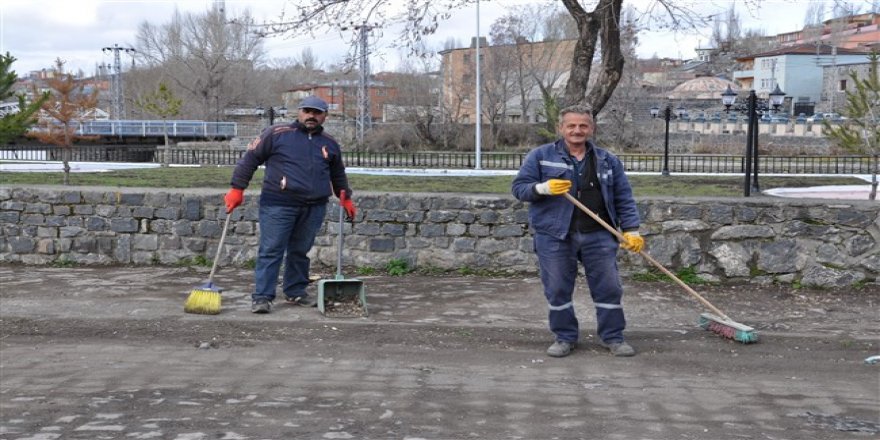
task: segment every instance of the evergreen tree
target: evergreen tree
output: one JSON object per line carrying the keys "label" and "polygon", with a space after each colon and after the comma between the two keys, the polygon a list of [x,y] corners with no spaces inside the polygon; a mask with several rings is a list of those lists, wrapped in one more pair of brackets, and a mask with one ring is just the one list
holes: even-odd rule
{"label": "evergreen tree", "polygon": [[183,101],[175,96],[164,82],[160,82],[158,90],[145,95],[136,101],[136,105],[142,108],[146,112],[162,118],[163,122],[163,132],[165,144],[163,166],[168,166],[170,156],[169,141],[166,122],[168,117],[173,117],[179,115]]}
{"label": "evergreen tree", "polygon": [[830,137],[836,140],[842,147],[851,152],[872,155],[872,188],[868,199],[875,200],[878,186],[878,156],[880,156],[880,73],[878,73],[878,64],[880,64],[880,54],[875,52],[870,55],[870,64],[867,76],[861,79],[856,72],[851,72],[850,76],[855,87],[853,91],[846,91],[846,105],[841,113],[848,118],[844,123],[832,126],[828,120],[824,121],[826,132]]}
{"label": "evergreen tree", "polygon": [[36,122],[39,109],[48,97],[48,93],[36,94],[39,98],[28,104],[24,95],[22,94],[16,96],[13,88],[18,79],[15,71],[11,70],[11,66],[16,59],[7,52],[5,55],[0,55],[0,102],[7,102],[11,97],[17,99],[19,111],[15,113],[7,113],[0,118],[0,145],[7,144],[23,134]]}

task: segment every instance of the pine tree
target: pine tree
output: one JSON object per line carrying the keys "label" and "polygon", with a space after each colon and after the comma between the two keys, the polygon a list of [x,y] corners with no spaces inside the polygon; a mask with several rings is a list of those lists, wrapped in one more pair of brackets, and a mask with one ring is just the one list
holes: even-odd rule
{"label": "pine tree", "polygon": [[158,90],[145,95],[136,101],[136,104],[148,113],[161,117],[163,121],[163,132],[165,144],[163,166],[168,166],[170,155],[170,148],[166,122],[168,117],[173,117],[179,115],[182,104],[182,100],[176,97],[164,82],[160,82]]}
{"label": "pine tree", "polygon": [[37,113],[43,103],[48,98],[47,93],[35,94],[38,99],[28,105],[25,95],[21,94],[16,96],[13,88],[18,79],[15,71],[11,70],[11,66],[16,59],[8,52],[4,55],[0,55],[0,102],[5,102],[13,97],[17,98],[19,111],[15,113],[9,113],[0,118],[0,145],[7,144],[25,133],[37,120]]}
{"label": "pine tree", "polygon": [[868,73],[866,78],[860,78],[856,72],[849,73],[856,89],[846,92],[846,105],[841,113],[849,119],[845,123],[832,126],[828,120],[824,122],[826,133],[832,138],[838,141],[841,146],[851,152],[872,155],[872,188],[869,196],[869,200],[876,200],[878,181],[878,159],[880,155],[880,73],[877,68],[880,63],[880,54],[874,52],[869,56],[870,64]]}
{"label": "pine tree", "polygon": [[[76,80],[73,75],[64,71],[64,61],[57,58],[53,76],[45,82],[50,89],[48,97],[42,105],[43,111],[47,114],[48,118],[38,124],[38,130],[33,130],[29,134],[42,142],[60,146],[64,172],[63,184],[68,186],[70,179],[70,167],[69,162],[72,155],[72,148],[74,141],[82,139],[91,139],[90,137],[77,135],[77,130],[86,113],[94,109],[97,104],[97,89],[90,93],[85,92],[85,83]],[[36,85],[33,92],[36,93]]]}

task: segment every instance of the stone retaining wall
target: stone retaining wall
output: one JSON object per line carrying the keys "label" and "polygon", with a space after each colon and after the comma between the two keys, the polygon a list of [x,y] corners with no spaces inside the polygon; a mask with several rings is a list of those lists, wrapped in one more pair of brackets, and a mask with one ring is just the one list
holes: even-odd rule
{"label": "stone retaining wall", "polygon": [[[841,286],[877,281],[880,270],[880,204],[868,201],[832,201],[762,198],[697,199],[645,198],[638,201],[650,255],[673,271],[689,267],[706,279],[717,281],[749,279],[758,282],[781,282],[823,286]],[[30,264],[184,264],[214,258],[223,223],[222,189],[170,190],[69,187],[18,188],[0,185],[0,261]],[[384,268],[392,259],[406,260],[410,267],[525,272],[537,270],[527,223],[527,206],[508,196],[357,192],[356,199],[359,210],[357,222],[345,225],[344,266]],[[233,213],[229,233],[220,258],[220,265],[247,264],[255,259],[258,231],[256,193],[247,192],[245,205]],[[339,205],[330,202],[326,221],[312,252],[314,263],[335,268]],[[629,272],[642,271],[648,266],[639,256],[621,252],[622,269]]]}

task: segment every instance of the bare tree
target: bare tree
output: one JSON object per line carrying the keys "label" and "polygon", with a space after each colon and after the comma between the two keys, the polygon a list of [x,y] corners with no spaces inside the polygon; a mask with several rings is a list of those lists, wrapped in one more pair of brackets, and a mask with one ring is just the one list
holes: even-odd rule
{"label": "bare tree", "polygon": [[[593,107],[594,112],[598,113],[610,98],[622,75],[624,60],[620,47],[620,17],[623,0],[597,0],[590,11],[584,6],[587,2],[583,0],[559,0],[577,24],[577,42],[573,53],[568,82],[563,99],[565,104],[586,103]],[[416,48],[423,37],[435,32],[442,21],[450,16],[450,10],[471,4],[476,0],[409,0],[401,9],[398,0],[324,0],[317,3],[303,0],[290,0],[298,14],[290,17],[281,16],[277,21],[266,26],[266,32],[282,35],[304,30],[314,32],[320,28],[338,28],[341,23],[360,22],[376,23],[380,25],[393,21],[405,23],[400,40]],[[678,28],[702,22],[702,16],[693,13],[673,0],[653,0],[646,15],[655,15],[660,10],[668,26]],[[598,70],[595,81],[590,81],[596,47],[600,47]],[[759,0],[744,0],[751,4]]]}
{"label": "bare tree", "polygon": [[434,127],[439,116],[436,110],[439,99],[440,80],[433,72],[437,71],[429,60],[417,58],[405,59],[397,73],[384,81],[389,86],[397,90],[396,99],[391,103],[390,110],[394,119],[405,123],[409,126],[420,143],[428,145],[435,145],[439,143]]}
{"label": "bare tree", "polygon": [[248,84],[255,67],[263,61],[262,39],[253,32],[253,20],[247,12],[233,21],[226,21],[225,14],[215,8],[199,14],[175,12],[169,24],[158,26],[145,22],[140,25],[136,41],[137,55],[145,67],[159,69],[165,78],[169,78],[184,100],[184,113],[206,119],[219,119],[222,110],[230,104],[251,100]]}
{"label": "bare tree", "polygon": [[[85,90],[86,84],[78,80],[71,74],[64,71],[64,61],[57,59],[52,76],[45,80],[49,90],[49,96],[43,103],[41,108],[45,116],[37,125],[37,129],[28,133],[42,142],[62,146],[62,160],[64,173],[63,184],[67,186],[70,182],[70,173],[71,147],[76,139],[89,139],[76,134],[80,123],[84,118],[86,112],[94,109],[97,103],[97,89],[87,94]],[[34,96],[41,95],[34,84],[33,89]]]}

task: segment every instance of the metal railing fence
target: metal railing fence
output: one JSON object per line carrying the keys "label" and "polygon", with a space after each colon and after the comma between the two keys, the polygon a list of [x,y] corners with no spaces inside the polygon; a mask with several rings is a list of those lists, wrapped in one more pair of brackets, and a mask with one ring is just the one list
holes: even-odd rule
{"label": "metal railing fence", "polygon": [[[211,149],[201,148],[171,148],[167,152],[163,147],[126,145],[90,145],[72,147],[68,160],[86,162],[141,162],[164,163],[168,154],[167,163],[195,165],[234,165],[246,151],[236,148]],[[410,168],[475,169],[475,154],[462,152],[377,152],[350,151],[343,153],[347,167],[376,168]],[[759,172],[777,174],[871,174],[872,157],[865,155],[811,156],[774,156],[764,155],[759,158]],[[741,155],[669,154],[669,173],[743,173],[745,161]],[[41,161],[61,161],[62,146],[2,146],[0,150],[0,160]],[[481,170],[518,170],[523,162],[527,153],[483,152],[481,156]],[[663,154],[621,154],[617,156],[622,160],[627,171],[642,172],[658,172],[662,170]]]}

